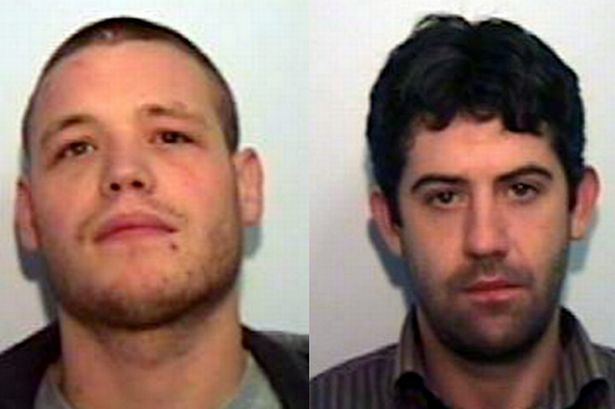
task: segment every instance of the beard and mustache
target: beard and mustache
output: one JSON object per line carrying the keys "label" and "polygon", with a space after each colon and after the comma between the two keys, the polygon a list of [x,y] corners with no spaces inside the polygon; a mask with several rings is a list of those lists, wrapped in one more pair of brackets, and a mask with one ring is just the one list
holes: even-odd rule
{"label": "beard and mustache", "polygon": [[[567,265],[568,247],[564,246],[549,261],[545,279],[541,283],[537,278],[539,274],[521,266],[512,265],[497,257],[486,257],[473,260],[458,269],[444,283],[435,283],[430,277],[429,272],[417,269],[415,264],[411,263],[410,280],[417,304],[425,319],[440,343],[459,356],[474,363],[503,364],[514,361],[527,354],[542,338],[556,314]],[[463,300],[466,291],[479,281],[490,278],[498,278],[523,289],[530,296],[508,303],[494,304],[482,309]],[[498,320],[505,323],[496,331],[491,331],[488,320]]]}
{"label": "beard and mustache", "polygon": [[[64,311],[86,325],[133,331],[153,329],[187,320],[196,314],[206,313],[214,309],[233,291],[239,275],[242,251],[242,229],[235,205],[232,210],[203,229],[198,236],[198,246],[185,246],[185,240],[195,237],[184,237],[184,241],[170,246],[172,250],[151,248],[128,255],[122,264],[118,264],[123,270],[112,283],[103,283],[91,275],[105,274],[99,267],[78,259],[80,254],[66,248],[64,244],[50,238],[43,248],[42,255],[46,265],[51,288]],[[147,206],[160,214],[164,214],[177,221],[183,227],[189,226],[189,219],[181,212],[174,208],[156,201],[148,201]],[[81,223],[77,230],[77,243],[82,243],[91,227],[99,221],[101,212],[96,212]],[[156,257],[165,252],[174,253],[173,263],[158,263],[146,261],[148,256]],[[111,263],[106,268],[118,267],[111,260],[105,260]]]}

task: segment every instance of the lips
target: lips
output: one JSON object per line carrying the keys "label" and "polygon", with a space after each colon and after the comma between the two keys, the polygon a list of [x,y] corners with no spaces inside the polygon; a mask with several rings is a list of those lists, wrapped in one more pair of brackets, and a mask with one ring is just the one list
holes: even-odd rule
{"label": "lips", "polygon": [[502,279],[495,279],[491,280],[480,280],[474,283],[467,288],[467,291],[472,292],[485,292],[517,288],[521,288],[520,285],[511,281]]}
{"label": "lips", "polygon": [[482,306],[490,306],[488,307],[508,305],[517,300],[524,292],[525,286],[520,283],[500,278],[494,278],[492,279],[480,279],[474,282],[465,288],[465,293],[472,302]]}
{"label": "lips", "polygon": [[170,234],[176,232],[177,228],[156,214],[140,212],[134,213],[125,213],[112,216],[105,220],[97,230],[94,237],[94,241],[98,243],[111,241],[129,237],[156,236]]}

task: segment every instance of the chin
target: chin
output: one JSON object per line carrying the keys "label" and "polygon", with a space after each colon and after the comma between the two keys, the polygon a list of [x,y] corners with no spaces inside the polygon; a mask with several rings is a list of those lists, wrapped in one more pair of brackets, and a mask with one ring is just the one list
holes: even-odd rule
{"label": "chin", "polygon": [[119,257],[87,259],[65,254],[57,249],[48,252],[47,258],[52,287],[64,311],[84,325],[130,330],[149,329],[165,326],[197,316],[201,318],[214,311],[233,290],[238,277],[241,259],[241,231],[237,224],[222,224],[209,231],[206,238],[198,240],[172,257],[164,253],[160,255],[147,252],[140,254],[132,253],[130,258]]}
{"label": "chin", "polygon": [[141,330],[158,328],[181,322],[195,316],[202,317],[214,311],[233,290],[238,277],[240,257],[230,257],[222,264],[211,263],[208,268],[195,266],[170,269],[139,266],[110,279],[111,272],[116,270],[99,271],[99,276],[107,279],[94,281],[92,276],[71,274],[72,279],[58,274],[52,275],[52,283],[59,302],[65,312],[85,325],[128,330]]}
{"label": "chin", "polygon": [[452,328],[438,328],[437,333],[438,338],[451,350],[464,359],[477,363],[488,364],[503,364],[516,361],[530,353],[544,336],[550,321],[546,319],[511,321],[504,323],[483,323],[467,321]]}
{"label": "chin", "polygon": [[142,291],[102,291],[94,294],[90,293],[88,297],[62,297],[59,301],[66,312],[84,324],[126,330],[143,330],[159,328],[183,321],[195,316],[200,316],[208,313],[215,309],[233,290],[236,280],[234,276],[224,280],[202,286],[192,285],[180,288]]}

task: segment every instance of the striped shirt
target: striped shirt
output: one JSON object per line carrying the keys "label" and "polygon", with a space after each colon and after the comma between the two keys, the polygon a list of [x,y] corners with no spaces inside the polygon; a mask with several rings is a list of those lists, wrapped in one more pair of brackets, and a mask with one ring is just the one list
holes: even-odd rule
{"label": "striped shirt", "polygon": [[[310,408],[315,409],[350,409],[439,408],[446,409],[445,405],[426,387],[421,354],[422,350],[416,324],[416,314],[414,310],[406,319],[398,345],[391,345],[354,359],[333,368],[315,377],[310,383]],[[562,308],[561,321],[561,336],[563,353],[559,365],[559,371],[535,409],[600,409],[615,408],[615,350],[593,344],[580,323],[568,310]]]}

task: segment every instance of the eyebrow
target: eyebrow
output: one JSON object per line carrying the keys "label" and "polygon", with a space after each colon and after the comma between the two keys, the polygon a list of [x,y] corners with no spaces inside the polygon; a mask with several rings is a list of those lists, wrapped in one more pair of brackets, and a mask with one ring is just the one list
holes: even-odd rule
{"label": "eyebrow", "polygon": [[41,138],[41,147],[43,147],[49,143],[49,141],[54,135],[67,129],[75,126],[91,124],[97,122],[96,118],[91,115],[83,113],[75,113],[61,118],[52,122],[44,131]]}
{"label": "eyebrow", "polygon": [[[553,180],[553,176],[552,172],[542,166],[534,164],[529,164],[505,173],[497,177],[496,183],[505,183],[520,177],[527,176],[538,176],[549,180]],[[431,184],[463,185],[468,183],[466,179],[462,177],[448,174],[430,173],[421,177],[411,185],[410,193],[414,193],[425,186]]]}
{"label": "eyebrow", "polygon": [[176,119],[187,120],[201,124],[207,128],[211,127],[210,123],[202,116],[194,112],[188,110],[183,103],[177,102],[168,105],[156,104],[146,104],[138,109],[139,114],[149,117],[167,117]]}
{"label": "eyebrow", "polygon": [[461,177],[435,173],[431,173],[423,176],[413,183],[410,190],[412,194],[414,193],[422,188],[427,185],[434,184],[460,185],[465,183],[465,180]]}
{"label": "eyebrow", "polygon": [[530,164],[504,174],[498,177],[497,180],[499,182],[507,182],[523,176],[538,176],[546,179],[550,181],[553,180],[554,177],[551,171],[541,166],[533,164]]}
{"label": "eyebrow", "polygon": [[[196,122],[208,128],[211,126],[203,117],[195,113],[189,111],[184,107],[182,103],[174,103],[167,106],[160,104],[146,104],[138,109],[139,113],[148,117],[166,117]],[[92,115],[84,113],[74,113],[66,116],[52,122],[43,133],[41,140],[41,147],[45,147],[54,135],[72,127],[97,123],[97,119]]]}

